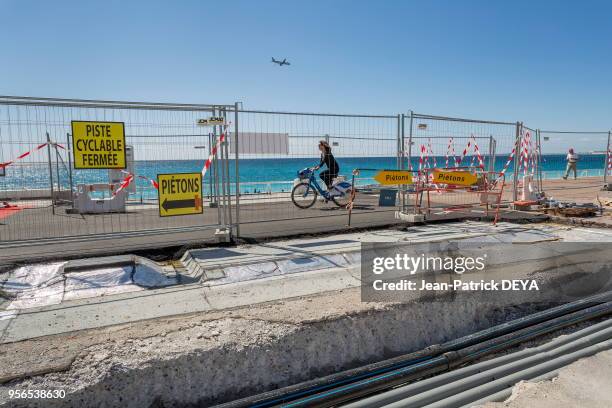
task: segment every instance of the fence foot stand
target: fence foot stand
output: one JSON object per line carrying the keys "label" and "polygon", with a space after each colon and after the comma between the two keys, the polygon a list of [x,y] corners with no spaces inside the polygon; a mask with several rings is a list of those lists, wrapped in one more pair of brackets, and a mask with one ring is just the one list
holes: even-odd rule
{"label": "fence foot stand", "polygon": [[224,227],[222,228],[217,228],[214,235],[217,242],[222,243],[227,243],[231,242],[231,234],[229,229]]}
{"label": "fence foot stand", "polygon": [[413,223],[421,223],[425,222],[425,218],[424,214],[406,213],[407,212],[396,211],[395,214],[395,218],[399,220],[405,221]]}

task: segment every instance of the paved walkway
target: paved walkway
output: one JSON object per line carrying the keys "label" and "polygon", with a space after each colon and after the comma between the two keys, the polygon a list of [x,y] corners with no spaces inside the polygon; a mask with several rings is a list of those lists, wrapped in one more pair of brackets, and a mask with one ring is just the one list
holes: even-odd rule
{"label": "paved walkway", "polygon": [[[77,215],[65,213],[65,208],[59,208],[54,216],[49,206],[25,209],[0,220],[0,252],[0,265],[18,261],[53,257],[59,254],[63,256],[89,255],[126,252],[138,249],[171,247],[191,243],[211,241],[218,223],[218,209],[206,207],[202,215],[160,218],[156,209],[149,206],[135,206],[133,211],[123,214]],[[348,217],[347,212],[331,203],[325,204],[319,203],[307,210],[298,209],[288,201],[280,201],[277,196],[256,201],[252,199],[240,207],[241,237],[250,238],[264,238],[332,231],[347,230]],[[595,202],[597,196],[612,199],[612,192],[600,191],[602,184],[601,178],[585,178],[577,180],[544,180],[544,186],[549,195],[559,200],[581,202]],[[397,224],[394,214],[396,207],[378,207],[377,195],[361,194],[358,198],[351,222],[352,227],[372,227]],[[438,196],[434,193],[433,201],[441,205],[465,205],[479,199],[476,194]],[[514,213],[506,213],[507,217],[522,217]],[[511,193],[507,188],[505,198],[510,199]],[[233,222],[237,221],[233,209]]]}

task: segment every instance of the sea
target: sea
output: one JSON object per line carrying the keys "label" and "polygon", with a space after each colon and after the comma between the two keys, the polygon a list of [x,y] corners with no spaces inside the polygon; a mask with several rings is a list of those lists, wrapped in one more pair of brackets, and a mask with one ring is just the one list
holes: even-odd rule
{"label": "sea", "polygon": [[[239,159],[240,190],[242,194],[285,192],[290,191],[299,170],[318,164],[318,159],[313,157],[296,158]],[[137,193],[145,198],[152,198],[157,195],[149,180],[156,179],[157,174],[201,172],[204,160],[156,160],[134,162],[135,172],[140,177],[135,180]],[[26,163],[26,164],[7,166],[4,177],[0,173],[0,191],[15,190],[48,189],[50,180],[48,163]],[[336,157],[340,167],[340,174],[350,179],[353,169],[361,169],[356,182],[360,185],[372,184],[374,175],[382,169],[397,169],[397,157]],[[68,189],[72,177],[72,184],[108,183],[109,179],[108,170],[75,170],[69,171],[65,163],[52,164],[53,181],[55,188]],[[578,164],[579,177],[594,176],[603,176],[606,154],[584,154]],[[561,178],[564,174],[566,163],[565,154],[550,154],[542,156],[541,168],[545,179]],[[235,160],[229,160],[229,171],[232,192],[235,192],[236,166]],[[215,171],[210,171],[203,180],[204,192],[209,193]],[[446,157],[430,158],[429,167],[445,167]],[[495,158],[495,171],[502,171],[508,157],[500,155]],[[462,166],[477,166],[476,159],[469,156],[464,159]],[[419,158],[415,156],[412,160],[412,168],[419,169]],[[507,170],[507,174],[513,173],[513,162]],[[450,166],[454,162],[451,157]]]}

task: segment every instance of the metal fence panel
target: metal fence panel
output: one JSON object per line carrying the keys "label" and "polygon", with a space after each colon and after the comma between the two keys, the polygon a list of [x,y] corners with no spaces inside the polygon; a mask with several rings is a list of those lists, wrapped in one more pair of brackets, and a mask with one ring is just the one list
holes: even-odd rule
{"label": "metal fence panel", "polygon": [[[159,217],[157,191],[152,182],[161,173],[200,172],[214,142],[211,129],[198,126],[196,121],[213,113],[213,106],[195,105],[40,99],[0,97],[0,163],[16,160],[5,168],[5,175],[0,178],[0,201],[4,201],[12,207],[3,210],[0,228],[0,242],[33,241],[47,238],[82,237],[134,232],[151,233],[192,228],[213,228],[220,225],[217,210],[206,208],[217,201],[212,185],[204,180],[204,214],[175,217]],[[71,204],[79,185],[85,185],[109,183],[109,170],[75,170],[71,159],[70,138],[72,120],[125,122],[126,145],[132,146],[134,157],[135,187],[129,196],[125,213],[74,214]],[[94,198],[110,197],[112,191],[91,192]],[[38,150],[39,146],[47,141],[47,136],[51,143]],[[210,174],[214,176],[220,172],[214,167]],[[28,152],[32,152],[17,160],[15,159]]]}
{"label": "metal fence panel", "polygon": [[[331,203],[318,202],[310,209],[301,209],[292,204],[290,196],[299,170],[319,164],[320,156],[318,145],[320,140],[327,140],[340,167],[340,175],[350,180],[353,169],[363,167],[397,168],[399,125],[398,116],[345,115],[276,112],[238,110],[235,121],[240,123],[238,134],[240,146],[237,150],[232,144],[234,140],[230,133],[229,140],[231,156],[230,167],[231,193],[236,196],[234,160],[238,159],[239,175],[240,224],[292,220],[306,224],[308,218],[347,216],[346,210]],[[378,206],[378,195],[367,188],[376,184],[371,175],[357,179],[357,184],[362,191],[358,193],[361,206],[354,212],[381,211],[395,210]],[[323,186],[322,182],[317,176],[317,181]],[[274,229],[273,223],[269,228]]]}
{"label": "metal fence panel", "polygon": [[[504,191],[503,201],[508,202],[512,200],[512,192],[514,165],[514,152],[517,141],[517,123],[501,122],[447,117],[412,113],[404,116],[404,167],[415,170],[437,168],[465,167],[493,172],[504,172],[507,185]],[[478,198],[471,195],[444,192],[439,195],[438,200],[449,206],[457,206],[478,204]],[[404,199],[405,208],[413,204]]]}
{"label": "metal fence panel", "polygon": [[607,172],[608,148],[609,132],[573,132],[549,131],[541,130],[542,146],[542,176],[544,180],[549,180],[560,179],[565,175],[567,162],[566,157],[570,148],[573,148],[575,152],[579,155],[579,159],[577,167],[578,178],[586,178],[593,181],[599,182],[603,182]]}
{"label": "metal fence panel", "polygon": [[[410,204],[410,187],[401,187],[402,194],[396,194],[397,186],[382,187],[374,178],[379,170],[449,168],[456,167],[477,169],[481,173],[505,173],[502,202],[516,201],[522,175],[532,173],[537,179],[540,190],[564,175],[567,149],[573,146],[581,157],[577,171],[581,186],[591,186],[582,179],[599,184],[606,181],[612,169],[609,132],[563,132],[534,130],[520,123],[465,119],[412,113],[408,115],[358,115],[240,110],[237,105],[207,105],[104,101],[0,96],[0,241],[14,246],[26,242],[137,233],[142,235],[228,227],[238,237],[242,224],[260,224],[268,235],[308,231],[309,219],[317,218],[318,229],[326,217],[348,216],[346,208],[322,201],[307,209],[297,208],[290,197],[299,170],[320,163],[319,140],[328,142],[340,166],[340,175],[352,182],[353,169],[361,169],[355,180],[357,193],[351,206],[353,215],[365,214],[367,224],[372,216],[391,221],[399,202],[405,210]],[[73,211],[75,196],[82,186],[113,184],[115,189],[126,173],[104,170],[76,170],[71,155],[71,120],[125,122],[126,142],[135,158],[127,170],[135,175],[124,213],[78,214]],[[159,217],[157,191],[153,182],[160,173],[201,172],[209,156],[213,162],[203,178],[204,214],[173,217]],[[434,207],[446,208],[478,205],[478,195],[434,191],[429,201]],[[198,126],[198,120],[209,116],[223,116],[226,126]],[[108,197],[113,193],[109,190],[90,193],[95,198]],[[567,182],[558,188],[568,188]]]}

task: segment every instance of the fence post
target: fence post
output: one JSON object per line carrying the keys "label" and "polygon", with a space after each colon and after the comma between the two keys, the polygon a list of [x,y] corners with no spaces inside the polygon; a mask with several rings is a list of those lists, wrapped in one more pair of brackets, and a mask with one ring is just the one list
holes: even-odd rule
{"label": "fence post", "polygon": [[[401,170],[403,168],[402,161],[403,163],[403,158],[402,139],[403,141],[402,132],[402,115],[398,114],[397,117],[397,153],[396,151],[397,161],[396,168]],[[397,193],[399,196],[399,204],[403,211],[403,190],[402,186],[398,185],[398,189]]]}
{"label": "fence post", "polygon": [[[226,159],[225,158],[225,150],[224,148],[225,142],[221,142],[221,137],[225,131],[224,126],[219,126],[219,147],[218,152],[220,160],[217,167],[220,171],[219,176],[219,180],[221,189],[220,193],[222,209],[223,221],[222,228],[227,229],[228,225],[227,202],[225,172]],[[221,108],[218,108],[216,116],[222,116],[223,112]]]}
{"label": "fence post", "polygon": [[605,158],[604,163],[604,184],[607,184],[607,178],[609,170],[608,167],[612,158],[609,156],[611,156],[610,147],[612,130],[608,132],[607,146]]}
{"label": "fence post", "polygon": [[513,181],[513,193],[512,198],[513,202],[518,200],[517,192],[518,184],[518,169],[520,161],[520,154],[521,156],[520,145],[521,138],[522,122],[517,121],[516,124],[515,152],[514,158]]}
{"label": "fence post", "polygon": [[223,162],[224,181],[224,192],[227,187],[227,195],[224,194],[224,198],[227,202],[227,219],[229,224],[229,228],[230,238],[231,239],[233,231],[232,202],[231,204],[231,187],[229,157],[229,145],[228,132],[229,126],[227,120],[227,110],[224,106],[223,111],[223,117],[226,124],[224,131],[225,137],[222,147],[224,154],[225,158]]}
{"label": "fence post", "polygon": [[[217,148],[213,158],[213,164],[211,168],[214,172],[213,176],[213,180],[215,200],[218,216],[218,222],[219,226],[224,226],[224,220],[221,209],[220,191],[219,184],[219,152]],[[217,126],[215,125],[212,129],[212,138],[211,151],[216,148],[217,140]],[[216,107],[213,107],[212,111],[212,115],[214,118],[217,114]]]}
{"label": "fence post", "polygon": [[[405,116],[403,113],[400,115],[400,119],[399,126],[400,124],[400,129],[398,144],[399,164],[398,168],[403,171],[404,165],[405,153],[404,149],[405,133]],[[401,185],[399,191],[400,196],[401,212],[405,211],[405,191],[406,189],[404,185]]]}
{"label": "fence post", "polygon": [[494,171],[495,163],[495,148],[494,143],[495,145],[495,140],[492,135],[490,135],[489,140],[489,171],[492,172]]}
{"label": "fence post", "polygon": [[55,215],[55,200],[54,196],[53,177],[51,150],[51,145],[50,136],[48,132],[46,132],[47,143],[48,161],[49,176],[50,182],[50,190],[51,198],[52,210],[52,214]]}
{"label": "fence post", "polygon": [[413,122],[414,116],[413,111],[410,111],[410,125],[409,129],[408,158],[408,167],[411,168],[412,147],[413,141]]}
{"label": "fence post", "polygon": [[537,129],[536,132],[537,151],[536,158],[537,171],[538,183],[538,191],[541,193],[543,190],[542,169],[542,165],[541,140],[541,133],[540,129]]}
{"label": "fence post", "polygon": [[66,148],[68,159],[68,173],[70,188],[70,193],[71,207],[74,207],[73,183],[72,164],[72,148],[70,138],[70,133],[66,133],[67,140]]}
{"label": "fence post", "polygon": [[[411,169],[412,167],[411,159],[412,155],[413,133],[413,124],[414,114],[412,110],[410,112],[410,125],[409,129],[408,158],[408,168]],[[415,214],[416,212],[416,204],[415,206]],[[402,146],[403,150],[406,147]],[[415,194],[415,196],[415,201],[417,198]],[[418,184],[418,179],[417,182]]]}
{"label": "fence post", "polygon": [[236,238],[240,237],[240,193],[239,170],[239,153],[238,146],[239,148],[238,114],[238,101],[234,105],[234,137],[233,139],[235,155],[234,153],[235,165],[235,197],[236,219]]}
{"label": "fence post", "polygon": [[[207,174],[208,176],[209,189],[210,205],[211,208],[215,208],[217,206],[215,193],[214,178],[214,166],[211,165]],[[208,133],[208,153],[211,154],[214,142],[213,138],[212,127]]]}
{"label": "fence post", "polygon": [[58,183],[58,197],[61,197],[61,180],[59,163],[61,158],[57,147],[57,142],[55,142],[54,147],[55,151],[56,165],[56,172]]}
{"label": "fence post", "polygon": [[397,117],[397,168],[399,169],[403,168],[401,167],[402,149],[401,144],[402,140],[401,129],[401,115],[398,114]]}

